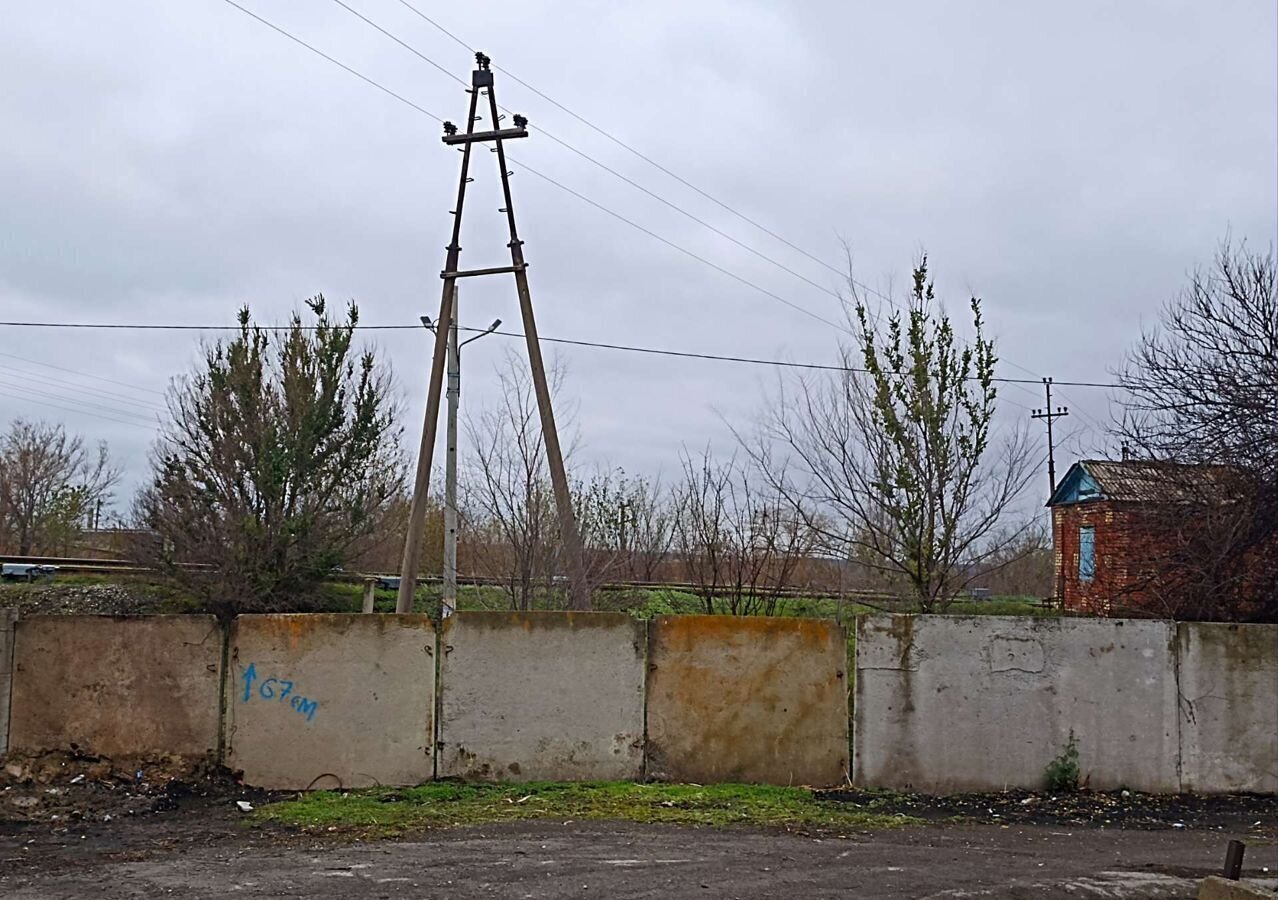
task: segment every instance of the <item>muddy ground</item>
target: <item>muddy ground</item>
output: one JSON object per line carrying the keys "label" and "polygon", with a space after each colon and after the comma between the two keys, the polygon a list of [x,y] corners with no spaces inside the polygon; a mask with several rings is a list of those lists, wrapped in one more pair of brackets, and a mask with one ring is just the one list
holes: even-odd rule
{"label": "muddy ground", "polygon": [[[966,794],[941,797],[887,792],[871,801],[877,811],[898,814],[929,821],[952,821],[956,819],[1002,825],[1043,825],[1156,830],[1192,828],[1196,830],[1235,831],[1241,829],[1268,840],[1278,839],[1278,797],[1263,795],[1149,795],[1125,790],[1106,792],[1081,791],[1056,794],[1013,790],[1003,792]],[[866,803],[866,791],[818,791],[821,798],[861,804]]]}
{"label": "muddy ground", "polygon": [[[354,898],[623,898],[1027,897],[1193,898],[1199,878],[1218,872],[1230,837],[1247,840],[1246,876],[1278,878],[1278,802],[1273,798],[1153,798],[1143,795],[978,795],[956,798],[872,795],[879,810],[900,809],[928,824],[838,838],[801,832],[551,821],[495,825],[369,841],[354,833],[253,825],[239,804],[256,805],[280,797],[244,787],[220,770],[176,775],[162,759],[143,762],[133,772],[88,760],[34,760],[0,776],[0,897],[8,898],[261,897]],[[866,802],[867,794],[851,793],[848,802]]]}

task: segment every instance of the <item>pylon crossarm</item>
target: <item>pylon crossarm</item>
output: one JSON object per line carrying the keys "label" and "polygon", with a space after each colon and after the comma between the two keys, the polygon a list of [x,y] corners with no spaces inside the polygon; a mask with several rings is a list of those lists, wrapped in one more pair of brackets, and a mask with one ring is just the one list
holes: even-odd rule
{"label": "pylon crossarm", "polygon": [[468,133],[462,133],[451,135],[444,135],[441,139],[446,145],[453,145],[522,138],[527,137],[529,133],[526,128],[509,128],[500,130]]}
{"label": "pylon crossarm", "polygon": [[441,271],[440,277],[444,279],[453,278],[460,278],[496,274],[505,274],[514,273],[526,269],[527,264],[523,263],[518,265],[504,266],[470,270],[446,271]]}

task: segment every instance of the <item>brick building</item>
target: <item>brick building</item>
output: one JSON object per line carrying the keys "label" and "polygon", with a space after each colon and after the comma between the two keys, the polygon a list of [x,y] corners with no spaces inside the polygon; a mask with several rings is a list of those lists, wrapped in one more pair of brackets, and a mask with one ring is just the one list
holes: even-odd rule
{"label": "brick building", "polygon": [[1096,615],[1127,615],[1147,609],[1154,613],[1154,577],[1173,539],[1174,525],[1168,513],[1189,505],[1184,502],[1198,487],[1222,483],[1226,468],[1205,466],[1187,466],[1161,462],[1085,460],[1073,464],[1047,503],[1052,512],[1056,595],[1066,610]]}

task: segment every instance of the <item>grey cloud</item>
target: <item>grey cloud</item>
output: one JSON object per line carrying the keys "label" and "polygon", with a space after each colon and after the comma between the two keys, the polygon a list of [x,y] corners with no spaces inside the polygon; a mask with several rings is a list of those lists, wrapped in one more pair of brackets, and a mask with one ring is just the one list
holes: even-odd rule
{"label": "grey cloud", "polygon": [[[949,310],[958,313],[969,293],[981,295],[1004,358],[1042,375],[1106,380],[1132,339],[1227,229],[1260,244],[1274,241],[1278,133],[1273,4],[883,4],[807,3],[603,4],[544,0],[428,10],[523,78],[837,268],[846,238],[863,282],[903,287],[916,252],[926,246]],[[365,323],[411,322],[436,305],[457,171],[456,154],[440,145],[437,125],[215,0],[196,4],[21,4],[9,12],[0,42],[9,87],[0,100],[0,307],[2,318],[222,323],[246,301],[266,320],[281,320],[310,293],[360,300]],[[839,335],[566,195],[516,164],[514,187],[543,334],[761,356],[833,360]],[[722,418],[747,419],[772,375],[736,366],[553,348],[570,366],[566,391],[579,399],[585,456],[642,471],[673,470],[679,445],[731,442]],[[498,73],[500,99],[533,120],[533,138],[511,149],[517,158],[680,244],[827,318],[842,321],[837,300],[772,267],[596,169],[536,132],[545,128],[824,286],[841,289],[840,278],[654,170]],[[447,119],[461,119],[466,98],[457,85],[330,3],[244,1],[246,5]],[[197,356],[196,335],[158,332],[35,332],[0,329],[1,350],[159,389]],[[500,262],[505,251],[490,158],[479,158],[463,236],[467,261]],[[350,0],[363,12],[465,78],[469,54],[392,0]],[[425,347],[420,334],[370,334],[392,358],[405,389],[410,435],[419,427]],[[145,470],[146,429],[49,409],[86,435],[110,439],[136,482]],[[465,284],[462,313],[469,324],[518,320],[509,283]],[[468,348],[465,403],[487,401],[501,338]],[[1070,389],[1066,401],[1093,421],[1109,417],[1109,392]],[[0,387],[0,418],[39,413],[39,402]],[[1008,424],[1040,400],[1036,390],[1006,389]],[[1079,414],[1078,450],[1103,443],[1103,435]]]}

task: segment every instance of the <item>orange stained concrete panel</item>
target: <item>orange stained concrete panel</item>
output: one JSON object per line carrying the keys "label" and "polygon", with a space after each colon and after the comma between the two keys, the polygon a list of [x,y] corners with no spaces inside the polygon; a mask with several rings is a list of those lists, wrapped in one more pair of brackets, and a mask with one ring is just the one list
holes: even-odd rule
{"label": "orange stained concrete panel", "polygon": [[759,617],[693,616],[656,618],[650,625],[647,706],[648,753],[647,776],[664,780],[706,782],[738,781],[763,783],[828,785],[843,781],[849,760],[846,690],[846,638],[843,629],[832,621]]}

